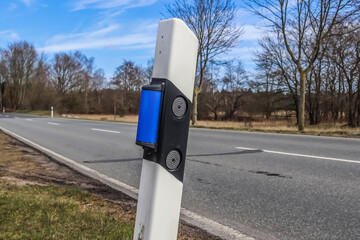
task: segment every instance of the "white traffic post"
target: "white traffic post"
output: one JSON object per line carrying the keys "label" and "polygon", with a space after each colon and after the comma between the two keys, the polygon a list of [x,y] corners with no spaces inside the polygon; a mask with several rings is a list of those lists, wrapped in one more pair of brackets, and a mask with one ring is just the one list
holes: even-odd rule
{"label": "white traffic post", "polygon": [[5,113],[5,107],[3,107],[3,113]]}
{"label": "white traffic post", "polygon": [[51,117],[52,119],[54,115],[53,110],[53,105],[51,108]]}
{"label": "white traffic post", "polygon": [[140,110],[136,143],[144,147],[144,153],[142,167],[136,219],[134,234],[133,240],[173,240],[177,239],[178,228],[183,187],[183,181],[190,116],[192,101],[195,76],[198,45],[198,41],[196,37],[181,19],[170,19],[159,22],[152,79],[151,84],[142,87]]}

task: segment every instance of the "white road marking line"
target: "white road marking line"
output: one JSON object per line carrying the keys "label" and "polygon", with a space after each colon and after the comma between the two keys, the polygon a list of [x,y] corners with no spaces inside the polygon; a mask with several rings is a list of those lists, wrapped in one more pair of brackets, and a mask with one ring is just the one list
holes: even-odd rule
{"label": "white road marking line", "polygon": [[28,121],[34,121],[31,119],[24,119]]}
{"label": "white road marking line", "polygon": [[59,125],[59,123],[50,122],[46,122],[49,124],[54,125]]}
{"label": "white road marking line", "polygon": [[121,132],[117,131],[107,130],[103,129],[91,128],[91,130],[96,131],[107,132],[111,133],[115,133],[119,134]]}
{"label": "white road marking line", "polygon": [[5,115],[6,118],[10,116],[9,115]]}
{"label": "white road marking line", "polygon": [[241,147],[235,147],[236,149],[249,150],[260,150],[267,153],[271,153],[276,154],[293,156],[309,158],[326,160],[335,161],[346,162],[351,163],[355,163],[360,164],[360,160],[354,160],[337,158],[327,157],[318,156],[301,154],[284,152],[275,151],[262,149],[249,148]]}
{"label": "white road marking line", "polygon": [[261,150],[259,149],[251,148],[239,147],[235,147],[236,149],[247,150]]}
{"label": "white road marking line", "polygon": [[[138,198],[138,189],[120,181],[113,178],[107,176],[97,171],[83,165],[75,161],[46,148],[14,133],[1,127],[0,126],[0,130],[25,143],[37,149],[56,160],[85,175],[98,180],[109,186],[130,196],[136,199]],[[230,227],[221,224],[217,222],[186,209],[187,208],[181,208],[181,218],[186,222],[203,229],[214,235],[218,236],[224,239],[233,240],[256,240]]]}
{"label": "white road marking line", "polygon": [[202,216],[185,208],[181,207],[181,218],[192,225],[194,225],[216,236],[218,236],[222,238],[222,239],[235,240],[255,240],[255,238],[246,235],[230,227],[228,227],[217,222]]}

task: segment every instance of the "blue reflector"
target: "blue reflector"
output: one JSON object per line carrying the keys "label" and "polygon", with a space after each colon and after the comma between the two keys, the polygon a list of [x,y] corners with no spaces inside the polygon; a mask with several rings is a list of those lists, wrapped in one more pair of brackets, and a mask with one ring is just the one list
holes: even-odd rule
{"label": "blue reflector", "polygon": [[157,136],[160,111],[161,99],[162,92],[146,90],[142,90],[141,95],[140,107],[136,141],[147,143],[156,143],[157,139]]}

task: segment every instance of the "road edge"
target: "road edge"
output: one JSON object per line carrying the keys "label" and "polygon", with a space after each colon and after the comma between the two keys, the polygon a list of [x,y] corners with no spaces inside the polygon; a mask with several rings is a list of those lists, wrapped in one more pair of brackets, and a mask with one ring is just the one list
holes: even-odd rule
{"label": "road edge", "polygon": [[[107,176],[97,171],[83,165],[71,159],[61,155],[34,142],[16,134],[0,126],[0,130],[4,133],[33,148],[39,151],[50,158],[59,163],[65,165],[73,170],[78,172],[84,175],[100,181],[101,182],[116,190],[121,192],[137,200],[138,194],[138,189],[122,182]],[[223,239],[232,240],[255,240],[255,238],[246,235],[230,227],[228,227],[212,220],[184,208],[181,208],[181,215],[180,219],[187,223],[191,225],[199,228],[211,234],[219,237]]]}

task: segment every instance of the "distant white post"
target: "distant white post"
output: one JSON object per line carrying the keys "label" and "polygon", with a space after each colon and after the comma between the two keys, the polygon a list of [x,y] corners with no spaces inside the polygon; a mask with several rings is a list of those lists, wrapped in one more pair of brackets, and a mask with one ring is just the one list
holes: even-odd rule
{"label": "distant white post", "polygon": [[5,113],[5,107],[3,107],[2,112]]}
{"label": "distant white post", "polygon": [[133,240],[176,240],[178,231],[182,195],[187,143],[195,77],[198,43],[197,38],[181,19],[170,19],[159,22],[152,79],[151,84],[142,87],[141,99],[136,144],[143,146],[144,150],[135,227]]}
{"label": "distant white post", "polygon": [[51,106],[51,117],[52,119],[54,115],[53,110],[53,106]]}

